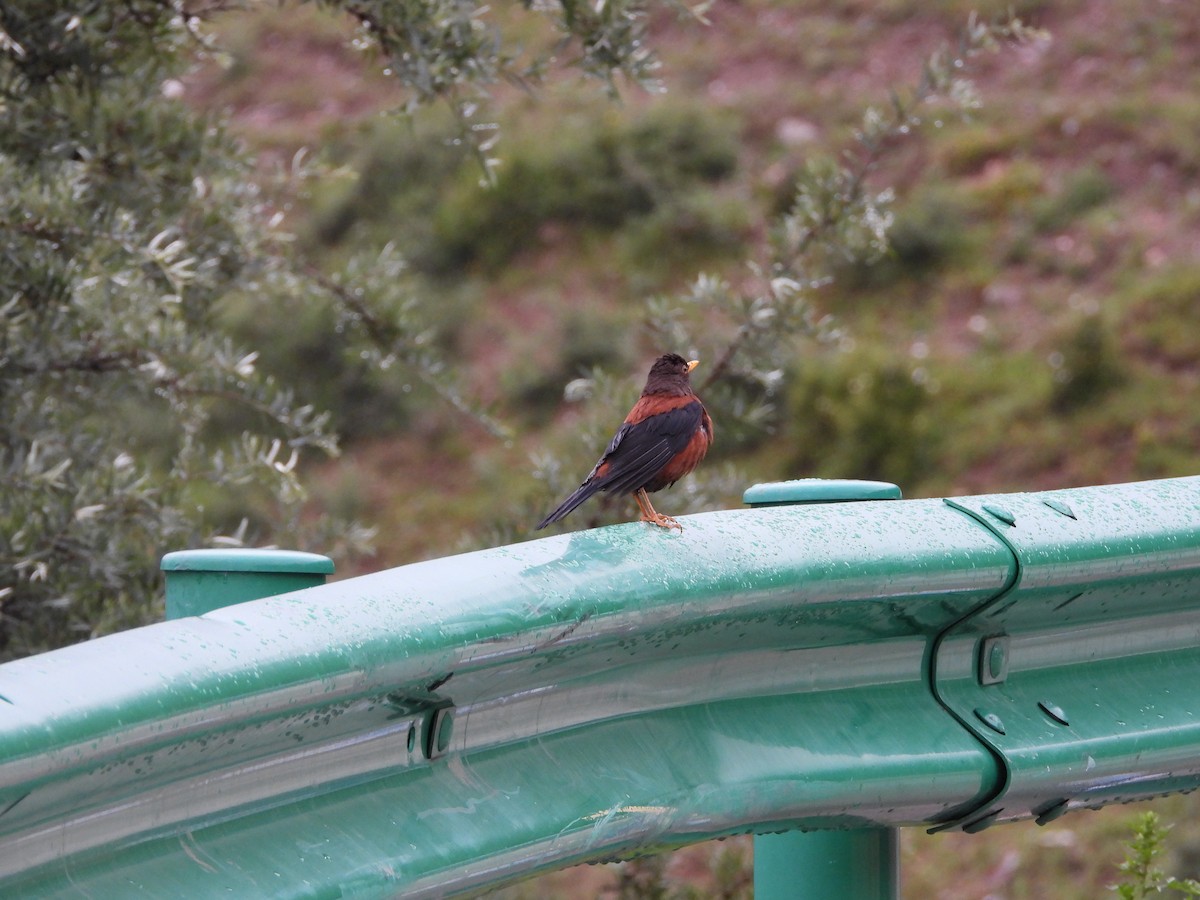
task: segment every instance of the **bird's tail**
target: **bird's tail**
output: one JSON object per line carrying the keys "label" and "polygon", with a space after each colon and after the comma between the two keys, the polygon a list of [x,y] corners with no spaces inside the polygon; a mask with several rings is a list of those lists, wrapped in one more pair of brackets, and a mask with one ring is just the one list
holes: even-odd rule
{"label": "bird's tail", "polygon": [[551,524],[560,520],[573,511],[599,489],[594,481],[587,481],[578,488],[536,526],[535,530],[540,530]]}

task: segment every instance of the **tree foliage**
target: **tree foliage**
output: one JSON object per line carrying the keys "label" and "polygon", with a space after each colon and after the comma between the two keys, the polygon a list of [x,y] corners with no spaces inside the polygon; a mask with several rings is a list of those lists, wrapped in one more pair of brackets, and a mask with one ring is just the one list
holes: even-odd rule
{"label": "tree foliage", "polygon": [[[889,187],[873,185],[872,176],[887,155],[917,135],[925,123],[940,116],[968,114],[979,102],[967,76],[973,58],[1006,42],[1031,40],[1038,34],[1017,19],[988,24],[972,17],[954,44],[939,48],[920,66],[911,88],[893,90],[886,105],[867,107],[850,147],[838,156],[814,155],[797,176],[790,206],[772,223],[771,237],[760,258],[747,260],[745,277],[737,284],[708,274],[699,274],[685,294],[653,298],[646,304],[645,323],[653,344],[700,358],[704,367],[696,371],[696,385],[717,426],[716,456],[723,447],[743,448],[753,444],[781,424],[777,400],[801,341],[837,341],[843,336],[836,322],[819,311],[818,293],[851,263],[869,265],[887,254],[893,192]],[[598,372],[567,385],[567,397],[592,401],[579,445],[560,454],[540,454],[534,461],[537,474],[550,488],[549,495],[559,495],[573,487],[572,478],[589,470],[588,460],[605,441],[604,429],[619,421],[632,396],[610,373]],[[730,468],[708,464],[675,491],[682,494],[675,507],[697,512],[734,493],[747,480]],[[592,524],[624,516],[600,509],[592,512]]]}
{"label": "tree foliage", "polygon": [[[341,352],[384,369],[399,367],[446,405],[481,422],[498,438],[505,427],[480,413],[456,383],[432,339],[426,313],[436,301],[409,279],[400,247],[353,255],[336,271],[320,271],[298,253],[269,194],[220,124],[181,103],[178,78],[197,57],[214,52],[206,22],[237,3],[225,0],[130,0],[81,6],[61,0],[15,0],[0,7],[0,533],[0,659],[157,618],[160,553],[186,545],[281,541],[330,551],[335,542],[362,543],[363,530],[323,520],[306,534],[298,465],[305,454],[338,452],[328,417],[261,369],[255,349],[237,345],[220,326],[220,309],[234,298],[251,298],[264,317],[295,302],[333,304]],[[792,207],[779,221],[768,257],[751,262],[744,286],[701,275],[686,296],[653,300],[647,314],[655,342],[699,353],[711,361],[704,387],[720,418],[747,433],[771,427],[773,395],[793,339],[828,329],[810,300],[838,257],[879,254],[888,222],[888,193],[868,187],[874,162],[915,123],[932,97],[970,98],[957,78],[959,62],[1004,31],[975,26],[960,52],[931,63],[918,90],[864,120],[856,151],[841,160],[814,162],[802,174]],[[532,84],[565,62],[614,92],[622,80],[650,85],[657,65],[644,32],[651,5],[641,0],[529,3],[502,16],[537,18],[546,38],[539,48],[518,47],[495,9],[466,0],[324,0],[359,24],[356,40],[408,88],[409,106],[445,102],[487,174],[495,135],[483,101],[498,81]],[[723,323],[706,342],[695,337],[715,316]],[[575,472],[573,451],[549,468]],[[696,16],[702,11],[664,0],[658,5]],[[701,504],[708,488],[699,484],[691,502]],[[612,419],[597,403],[594,421]]]}
{"label": "tree foliage", "polygon": [[[81,6],[62,0],[16,0],[0,8],[0,535],[0,657],[22,654],[155,618],[159,612],[157,561],[163,550],[205,543],[281,539],[301,544],[299,509],[304,496],[296,465],[305,451],[337,452],[327,417],[258,369],[256,351],[235,345],[216,323],[222,301],[251,295],[268,316],[273,301],[319,298],[337,305],[344,351],[384,367],[399,363],[455,408],[474,415],[431,343],[394,248],[353,260],[340,272],[317,272],[296,257],[279,215],[256,183],[252,169],[220,126],[180,103],[177,79],[197,54],[213,52],[205,21],[236,3],[139,0]],[[490,127],[474,119],[478,100],[497,79],[536,79],[544,59],[520,61],[481,7],[465,0],[350,0],[325,4],[342,9],[360,24],[359,42],[383,55],[390,70],[410,88],[412,104],[447,101],[481,157],[490,147]],[[616,71],[641,79],[652,66],[640,35],[646,12],[639,3],[618,0],[598,8],[570,3],[537,8],[559,33],[558,53],[573,46],[578,67],[611,83]],[[361,531],[333,528],[314,542],[328,552],[332,538],[362,539]]]}
{"label": "tree foliage", "polygon": [[[337,450],[325,417],[256,369],[256,353],[236,346],[212,323],[215,308],[232,291],[286,291],[291,273],[273,214],[226,134],[171,97],[172,79],[202,42],[197,23],[172,4],[134,0],[121,4],[10,3],[0,13],[0,402],[0,655],[14,655],[153,618],[157,609],[157,558],[166,549],[218,539],[223,528],[234,542],[249,504],[232,502],[232,493],[270,497],[294,517],[303,494],[295,469],[301,452]],[[253,425],[241,434],[215,434],[212,417],[233,404],[244,409]]]}

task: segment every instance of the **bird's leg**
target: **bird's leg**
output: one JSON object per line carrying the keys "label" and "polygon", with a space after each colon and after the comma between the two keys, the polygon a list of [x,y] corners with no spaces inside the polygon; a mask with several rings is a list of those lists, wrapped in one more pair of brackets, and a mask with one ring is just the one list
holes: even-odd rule
{"label": "bird's leg", "polygon": [[682,532],[682,525],[674,518],[658,513],[653,507],[647,493],[644,488],[635,492],[634,496],[641,512],[640,521],[646,521],[663,528],[677,528]]}

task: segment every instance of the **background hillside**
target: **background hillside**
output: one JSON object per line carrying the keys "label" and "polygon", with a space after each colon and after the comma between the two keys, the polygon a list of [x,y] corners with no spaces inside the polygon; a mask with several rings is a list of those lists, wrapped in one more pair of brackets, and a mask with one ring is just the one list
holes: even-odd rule
{"label": "background hillside", "polygon": [[[289,310],[238,297],[221,310],[227,329],[261,353],[260,364],[335,414],[345,453],[306,472],[318,486],[311,512],[353,515],[379,527],[374,556],[341,566],[368,570],[504,540],[524,539],[560,485],[581,478],[615,421],[592,421],[586,404],[564,400],[564,385],[600,366],[627,392],[639,386],[648,362],[661,348],[661,318],[704,272],[737,286],[754,278],[744,262],[763,252],[807,162],[852,147],[866,105],[888,106],[890,90],[918,81],[923,60],[955,35],[975,7],[957,0],[796,0],[715,2],[704,24],[662,15],[651,28],[662,59],[660,94],[625,86],[616,104],[574,80],[533,92],[502,85],[490,114],[500,126],[495,186],[482,187],[480,168],[436,109],[405,120],[380,115],[406,102],[373,60],[350,48],[351,24],[306,4],[225,14],[214,20],[228,58],[201,61],[180,89],[193,106],[227,116],[268,182],[296,165],[298,150],[332,167],[299,187],[287,179],[274,198],[313,264],[392,246],[428,305],[427,340],[452,360],[467,398],[503,425],[499,431],[452,408],[405,373],[343,358],[331,347],[334,314],[309,304]],[[877,261],[845,260],[812,296],[825,338],[801,338],[780,369],[761,420],[718,423],[709,481],[664,495],[664,511],[740,503],[741,489],[756,481],[811,475],[892,479],[911,497],[1071,486],[1196,473],[1200,466],[1200,107],[1200,6],[1183,0],[1027,0],[1016,11],[1048,37],[975,57],[972,77],[981,103],[964,118],[936,108],[869,173],[873,190],[895,189],[889,253]],[[979,836],[904,834],[906,897],[1096,897],[1115,879],[1130,810],[1071,816],[1046,828],[1012,826]],[[662,877],[677,897],[721,883],[734,895],[748,843],[732,841],[676,855]],[[618,889],[619,867],[596,867],[510,890],[508,896],[586,896]],[[1200,856],[1200,830],[1178,826],[1171,839],[1183,868]],[[1169,822],[1195,818],[1195,805],[1178,797],[1158,806]],[[597,522],[625,515],[616,508],[596,510]],[[559,458],[556,475],[534,459]]]}

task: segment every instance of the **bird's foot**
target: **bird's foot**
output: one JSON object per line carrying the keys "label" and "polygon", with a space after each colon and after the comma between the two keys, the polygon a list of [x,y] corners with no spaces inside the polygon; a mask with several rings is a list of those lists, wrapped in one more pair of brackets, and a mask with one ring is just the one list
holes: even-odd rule
{"label": "bird's foot", "polygon": [[677,528],[682,532],[682,525],[674,518],[660,514],[654,509],[647,493],[644,488],[635,492],[634,496],[641,513],[640,521],[644,521],[666,529]]}
{"label": "bird's foot", "polygon": [[682,533],[683,527],[675,518],[657,513],[656,511],[651,514],[644,513],[641,517],[641,521],[644,521],[666,529],[676,528]]}

